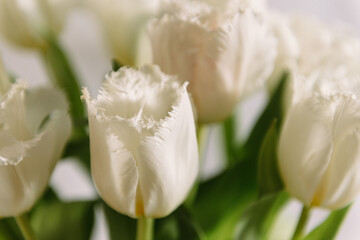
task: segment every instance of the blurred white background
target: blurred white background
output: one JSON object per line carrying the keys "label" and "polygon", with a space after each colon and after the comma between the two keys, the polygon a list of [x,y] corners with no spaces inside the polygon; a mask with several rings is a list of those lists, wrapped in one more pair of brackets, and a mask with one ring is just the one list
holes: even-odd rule
{"label": "blurred white background", "polygon": [[[83,85],[90,87],[90,91],[94,96],[104,76],[110,70],[110,56],[105,47],[105,43],[100,32],[100,27],[93,16],[84,10],[77,9],[70,14],[67,24],[61,36],[61,41],[69,56],[79,76],[83,81]],[[360,34],[360,0],[304,0],[300,1],[292,0],[268,0],[269,7],[286,12],[293,12],[310,14],[318,17],[324,21],[331,23],[342,22],[353,27],[354,31]],[[96,197],[96,192],[90,179],[79,165],[70,160],[66,160],[57,165],[50,184],[59,191],[62,199],[69,201],[74,200],[91,199]],[[7,70],[16,75],[28,81],[29,85],[34,85],[47,82],[47,75],[36,51],[17,49],[0,38],[0,54]],[[261,103],[265,96],[260,93],[248,100],[239,107],[241,121],[240,135],[245,136],[261,108]],[[360,229],[357,224],[360,220],[360,201],[358,200],[353,205],[336,239],[347,240],[358,240],[360,235]],[[294,225],[300,210],[300,204],[294,200],[284,212],[277,226],[283,230],[284,236],[277,236],[275,240],[287,239]],[[206,154],[206,165],[203,172],[208,176],[214,174],[222,166],[215,160],[221,157],[221,152],[217,151]],[[99,240],[108,239],[107,231],[104,218],[101,211],[97,211],[96,229],[93,234],[93,239]],[[314,226],[326,216],[327,212],[323,210],[315,210],[310,221],[309,229]],[[218,144],[215,139],[219,128],[214,127],[210,133],[212,140],[208,143],[208,147],[212,148]]]}

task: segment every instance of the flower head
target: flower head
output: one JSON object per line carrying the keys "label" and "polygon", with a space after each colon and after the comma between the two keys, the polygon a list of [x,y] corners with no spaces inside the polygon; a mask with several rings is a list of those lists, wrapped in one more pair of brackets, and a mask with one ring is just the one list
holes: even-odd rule
{"label": "flower head", "polygon": [[121,213],[134,217],[161,217],[166,216],[182,203],[193,184],[198,172],[198,154],[194,120],[192,108],[185,84],[181,86],[175,78],[163,74],[157,66],[145,66],[137,70],[129,68],[122,68],[117,72],[111,73],[106,79],[97,99],[91,99],[88,92],[84,89],[84,98],[87,102],[89,117],[91,156],[91,167],[94,182],[102,198],[113,208]]}
{"label": "flower head", "polygon": [[249,9],[242,9],[226,7],[218,7],[199,1],[185,1],[179,2],[173,1],[165,5],[162,16],[150,22],[148,30],[152,45],[153,60],[165,73],[178,75],[181,82],[189,81],[189,91],[192,95],[198,113],[199,121],[204,122],[220,121],[226,119],[230,114],[240,98],[250,94],[263,85],[266,79],[271,73],[276,53],[275,40],[260,17],[256,15]]}

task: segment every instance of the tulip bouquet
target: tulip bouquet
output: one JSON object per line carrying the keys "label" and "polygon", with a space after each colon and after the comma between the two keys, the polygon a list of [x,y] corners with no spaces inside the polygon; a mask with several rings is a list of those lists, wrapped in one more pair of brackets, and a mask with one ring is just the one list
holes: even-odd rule
{"label": "tulip bouquet", "polygon": [[[271,10],[264,1],[258,0],[102,0],[79,1],[73,0],[0,0],[0,35],[18,47],[36,52],[48,70],[49,84],[33,87],[0,64],[0,240],[90,239],[97,218],[95,212],[103,212],[110,239],[199,239],[204,240],[251,239],[300,239],[311,240],[334,239],[360,189],[360,38],[345,26],[328,26],[316,19],[299,15],[288,15]],[[92,96],[85,83],[80,82],[59,38],[69,12],[76,7],[90,12],[99,25],[110,53],[109,68],[96,97]],[[98,194],[94,200],[65,201],[48,182],[57,162],[65,158],[80,162],[87,176],[91,177]],[[262,89],[268,96],[263,112],[255,119],[250,134],[241,141],[236,137],[239,127],[237,106]],[[210,131],[215,127],[221,131],[217,138],[225,153],[217,160],[223,167],[210,177],[204,177],[203,170],[209,160],[206,156],[215,152],[209,146]],[[300,214],[292,216],[298,224],[289,223],[280,217],[289,202],[295,199],[304,206]],[[327,217],[316,225],[309,228],[308,221],[313,211],[320,208],[327,210]]]}

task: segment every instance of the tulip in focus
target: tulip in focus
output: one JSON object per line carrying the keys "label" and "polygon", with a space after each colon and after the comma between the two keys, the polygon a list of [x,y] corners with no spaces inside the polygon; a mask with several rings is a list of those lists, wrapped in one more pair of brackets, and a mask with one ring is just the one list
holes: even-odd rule
{"label": "tulip in focus", "polygon": [[167,74],[178,75],[182,82],[189,81],[189,91],[192,95],[198,114],[199,122],[206,122],[222,121],[229,116],[240,99],[252,93],[262,86],[273,70],[273,63],[276,56],[276,42],[262,18],[249,9],[242,9],[234,8],[230,0],[228,7],[218,7],[197,1],[173,1],[163,6],[165,12],[161,17],[150,22],[148,31],[152,45],[153,62],[158,65]]}
{"label": "tulip in focus", "polygon": [[83,92],[88,108],[90,134],[91,168],[93,179],[100,195],[109,206],[121,213],[134,218],[142,217],[157,218],[167,216],[184,201],[198,174],[198,153],[194,119],[192,107],[186,88],[186,83],[181,86],[175,77],[163,74],[157,66],[145,66],[137,70],[123,67],[118,72],[113,72],[107,77],[97,98],[92,100],[86,88]]}
{"label": "tulip in focus", "polygon": [[[31,208],[46,188],[52,171],[56,163],[60,157],[65,144],[71,133],[71,124],[69,116],[67,112],[67,104],[65,96],[60,92],[52,88],[39,88],[27,90],[24,82],[19,81],[10,86],[9,89],[1,94],[0,113],[0,181],[1,185],[0,190],[0,216],[4,217],[17,216],[31,209]],[[0,82],[7,81],[3,77]]]}
{"label": "tulip in focus", "polygon": [[332,209],[339,209],[352,202],[360,190],[359,174],[360,170],[360,101],[358,96],[350,91],[339,90],[334,83],[330,84],[333,79],[322,79],[319,75],[317,79],[318,90],[314,90],[313,84],[308,84],[307,79],[295,79],[293,105],[289,108],[288,113],[281,132],[278,150],[278,157],[280,170],[285,186],[289,193],[303,202],[307,206],[320,206]]}

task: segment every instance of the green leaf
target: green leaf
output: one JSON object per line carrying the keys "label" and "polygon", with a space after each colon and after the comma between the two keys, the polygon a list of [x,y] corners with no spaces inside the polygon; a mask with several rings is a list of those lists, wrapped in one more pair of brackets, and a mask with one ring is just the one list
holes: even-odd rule
{"label": "green leaf", "polygon": [[270,127],[274,119],[277,119],[277,125],[281,127],[282,119],[282,109],[283,105],[282,101],[286,83],[287,81],[288,73],[285,72],[282,77],[277,88],[271,98],[267,106],[259,118],[252,131],[247,141],[244,146],[238,149],[239,156],[244,155],[249,159],[258,159],[258,155],[260,150],[260,147],[267,131]]}
{"label": "green leaf", "polygon": [[12,218],[5,218],[0,220],[0,239],[3,240],[21,240],[23,239],[15,220]]}
{"label": "green leaf", "polygon": [[58,201],[50,201],[39,206],[31,213],[31,224],[33,227],[38,240],[46,240],[50,239],[54,240],[58,239],[77,240],[85,240],[89,239],[91,234],[94,220],[94,202],[76,202],[62,203]]}
{"label": "green leaf", "polygon": [[205,233],[203,231],[200,226],[193,217],[191,213],[183,206],[181,206],[175,211],[167,217],[161,219],[157,219],[155,225],[155,235],[154,239],[159,240],[171,240],[184,239],[191,240],[206,239]]}
{"label": "green leaf", "polygon": [[322,239],[330,240],[335,239],[337,233],[351,206],[351,205],[348,206],[339,210],[333,211],[324,222],[317,227],[304,238],[304,240],[324,240]]}
{"label": "green leaf", "polygon": [[112,240],[116,240],[121,238],[123,240],[134,240],[136,235],[136,223],[137,223],[136,219],[133,219],[127,216],[121,214],[117,212],[110,207],[105,203],[102,204],[102,205],[108,225],[110,233],[110,237]]}
{"label": "green leaf", "polygon": [[47,40],[47,47],[43,49],[42,54],[43,60],[46,65],[51,78],[56,85],[63,89],[67,96],[69,102],[71,115],[74,129],[73,132],[73,138],[76,139],[81,138],[87,135],[84,127],[82,122],[85,118],[85,113],[84,106],[80,99],[81,95],[80,87],[81,83],[78,80],[64,51],[61,47],[56,38],[49,36]]}
{"label": "green leaf", "polygon": [[264,240],[269,239],[269,235],[277,217],[289,199],[289,196],[284,192],[278,193],[266,196],[255,202],[247,209],[241,217],[238,223],[237,227],[237,231],[235,239],[248,240]]}
{"label": "green leaf", "polygon": [[274,193],[279,191],[283,189],[283,185],[278,168],[277,159],[277,147],[278,137],[276,125],[276,120],[274,120],[271,126],[267,132],[261,147],[258,162],[258,172],[257,176],[258,180],[259,190],[260,197],[265,196],[263,195]]}
{"label": "green leaf", "polygon": [[193,210],[196,218],[203,228],[208,239],[232,239],[237,222],[243,212],[250,203],[255,200],[257,195],[255,161],[243,161],[238,163],[234,167],[227,170],[215,178],[209,181],[200,184],[198,194],[193,206]]}

